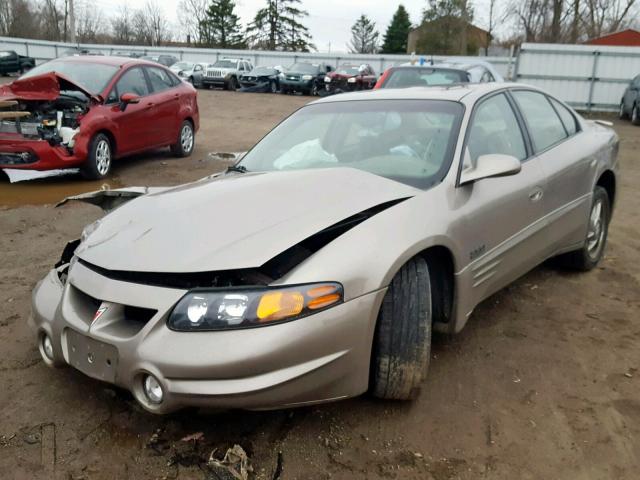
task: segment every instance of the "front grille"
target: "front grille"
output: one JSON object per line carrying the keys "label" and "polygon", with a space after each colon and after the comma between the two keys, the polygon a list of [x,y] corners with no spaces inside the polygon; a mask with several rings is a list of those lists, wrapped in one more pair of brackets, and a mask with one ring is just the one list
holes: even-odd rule
{"label": "front grille", "polygon": [[300,76],[298,75],[288,75],[286,76],[287,80],[298,81],[300,80]]}
{"label": "front grille", "polygon": [[38,161],[38,157],[34,153],[28,152],[0,152],[0,165],[23,165],[30,164],[34,163]]}
{"label": "front grille", "polygon": [[224,73],[220,70],[207,70],[206,73],[206,77],[213,78],[222,78],[224,77]]}

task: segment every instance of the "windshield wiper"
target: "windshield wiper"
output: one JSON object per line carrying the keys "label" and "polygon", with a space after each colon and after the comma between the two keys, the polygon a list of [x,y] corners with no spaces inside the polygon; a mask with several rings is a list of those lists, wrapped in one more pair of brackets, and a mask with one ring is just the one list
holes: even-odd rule
{"label": "windshield wiper", "polygon": [[234,165],[227,167],[226,173],[235,172],[240,173],[244,173],[248,172],[247,168],[245,166],[241,165]]}

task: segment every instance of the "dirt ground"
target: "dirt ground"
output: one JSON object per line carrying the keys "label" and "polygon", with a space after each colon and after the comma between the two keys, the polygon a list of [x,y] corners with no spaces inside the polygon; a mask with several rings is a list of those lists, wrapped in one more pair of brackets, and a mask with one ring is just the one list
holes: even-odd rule
{"label": "dirt ground", "polygon": [[[238,443],[248,452],[257,479],[563,479],[572,480],[637,479],[640,462],[640,199],[639,128],[617,121],[615,127],[621,137],[622,170],[617,207],[611,229],[606,257],[599,268],[587,274],[566,273],[545,265],[536,269],[510,287],[486,301],[476,310],[463,333],[455,337],[436,336],[430,373],[421,396],[412,403],[381,402],[366,396],[325,406],[273,412],[213,412],[190,410],[162,417],[143,412],[129,394],[86,377],[72,369],[49,370],[41,361],[27,324],[31,289],[58,258],[66,242],[79,236],[83,226],[101,215],[96,207],[72,204],[55,210],[51,204],[68,194],[101,187],[75,178],[16,184],[0,183],[0,463],[1,479],[195,479],[218,478],[202,468],[211,454],[220,458],[228,448]],[[165,151],[118,162],[107,185],[172,185],[194,180],[224,167],[208,153],[244,151],[287,114],[310,100],[306,97],[246,94],[201,90],[202,125],[195,154],[189,159],[174,159]],[[183,440],[186,436],[201,433],[198,440]]]}

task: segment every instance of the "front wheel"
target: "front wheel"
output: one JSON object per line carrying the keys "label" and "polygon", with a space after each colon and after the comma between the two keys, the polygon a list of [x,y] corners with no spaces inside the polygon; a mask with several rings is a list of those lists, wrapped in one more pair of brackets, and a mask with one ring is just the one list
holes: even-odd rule
{"label": "front wheel", "polygon": [[587,234],[584,245],[581,249],[566,254],[560,257],[561,264],[572,269],[586,271],[590,270],[597,266],[603,256],[608,235],[608,229],[611,213],[611,205],[609,197],[606,190],[600,186],[596,186],[593,195],[591,208],[588,220]]}
{"label": "front wheel", "polygon": [[403,266],[393,279],[386,293],[379,313],[373,347],[371,383],[371,393],[378,398],[403,400],[415,398],[419,392],[421,384],[427,373],[430,357],[432,325],[432,296],[428,265],[424,258],[415,257]]}
{"label": "front wheel", "polygon": [[270,84],[270,89],[271,93],[277,93],[278,89],[277,85],[275,81],[271,81]]}
{"label": "front wheel", "polygon": [[104,133],[99,133],[91,141],[87,159],[81,169],[81,173],[84,178],[92,180],[98,180],[107,176],[111,168],[112,156],[112,146],[108,137]]}
{"label": "front wheel", "polygon": [[640,109],[639,109],[637,104],[634,104],[631,115],[631,122],[635,125],[640,125]]}
{"label": "front wheel", "polygon": [[624,106],[624,102],[621,102],[619,110],[619,119],[623,120],[628,118],[628,116],[625,110]]}
{"label": "front wheel", "polygon": [[188,157],[193,151],[195,143],[194,136],[194,129],[192,123],[188,120],[182,121],[182,123],[176,143],[171,146],[171,150],[174,155],[178,157]]}

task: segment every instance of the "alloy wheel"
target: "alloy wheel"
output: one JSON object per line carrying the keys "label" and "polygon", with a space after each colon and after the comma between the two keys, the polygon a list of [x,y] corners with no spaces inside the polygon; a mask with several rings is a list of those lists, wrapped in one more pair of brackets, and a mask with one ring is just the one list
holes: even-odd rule
{"label": "alloy wheel", "polygon": [[593,259],[597,259],[603,246],[605,233],[605,222],[606,222],[604,205],[602,200],[598,198],[592,207],[589,222],[587,237],[587,251],[589,256]]}
{"label": "alloy wheel", "polygon": [[186,123],[182,128],[180,136],[180,141],[182,149],[184,153],[190,153],[193,147],[193,130],[190,124]]}
{"label": "alloy wheel", "polygon": [[101,139],[98,143],[96,147],[96,169],[101,176],[105,176],[108,172],[110,167],[111,159],[111,154],[110,145],[107,140]]}

